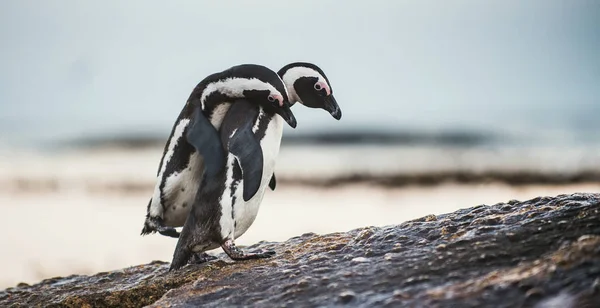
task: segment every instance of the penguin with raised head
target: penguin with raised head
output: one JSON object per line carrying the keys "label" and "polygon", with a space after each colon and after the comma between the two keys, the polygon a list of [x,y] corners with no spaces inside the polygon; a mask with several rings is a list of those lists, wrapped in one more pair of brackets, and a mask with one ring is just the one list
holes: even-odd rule
{"label": "penguin with raised head", "polygon": [[290,126],[295,127],[296,121],[291,112],[286,89],[280,77],[273,71],[263,66],[250,64],[236,66],[221,72],[207,76],[193,90],[174,124],[164,149],[157,175],[158,179],[153,195],[148,204],[142,235],[157,232],[167,236],[178,237],[179,233],[172,227],[178,227],[183,225],[189,212],[204,173],[215,175],[222,165],[223,153],[221,148],[215,140],[219,140],[217,132],[226,113],[234,100],[245,99],[262,105],[265,110],[279,115],[278,120],[284,119]]}
{"label": "penguin with raised head", "polygon": [[[187,141],[183,136],[189,122],[189,112],[184,108],[174,126],[165,148],[158,172],[158,179],[153,196],[148,204],[146,217],[142,235],[158,232],[163,235],[177,238],[179,234],[174,227],[182,227],[192,205],[201,179],[203,164],[202,158]],[[333,90],[329,81],[323,71],[314,64],[303,62],[295,62],[287,65],[280,69],[277,73],[284,83],[289,96],[290,103],[298,102],[310,108],[320,108],[326,110],[338,121],[341,117],[341,111],[333,95]],[[282,135],[283,127],[279,121],[273,121],[267,127],[265,134],[273,145],[268,151],[275,158],[278,154]],[[219,105],[214,103],[209,104],[213,111],[206,113],[214,127],[218,128],[226,111],[230,104],[223,104]],[[220,76],[210,76],[197,86],[190,98],[206,87],[209,83],[219,81]],[[274,173],[270,175],[266,172],[262,176],[268,176],[270,189],[275,189],[276,181]],[[250,200],[252,209],[257,207],[262,200],[262,192],[259,197]],[[227,75],[226,71],[219,74],[222,77]],[[267,123],[262,121],[263,127]],[[234,87],[231,83],[229,88]]]}
{"label": "penguin with raised head", "polygon": [[174,254],[170,269],[177,269],[187,264],[191,258],[206,255],[205,251],[221,247],[232,260],[242,260],[271,257],[274,252],[262,252],[246,253],[237,248],[234,241],[246,231],[257,215],[259,203],[249,203],[252,198],[261,198],[267,186],[269,177],[275,164],[275,156],[272,150],[276,139],[270,138],[266,132],[274,121],[278,121],[275,113],[247,100],[238,100],[231,106],[220,127],[220,140],[226,154],[225,165],[217,174],[206,173],[195,197],[194,203],[181,232]]}

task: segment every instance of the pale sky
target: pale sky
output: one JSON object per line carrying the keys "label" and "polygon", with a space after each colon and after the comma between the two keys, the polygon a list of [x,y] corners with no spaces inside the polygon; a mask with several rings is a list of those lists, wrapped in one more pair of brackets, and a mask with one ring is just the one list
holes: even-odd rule
{"label": "pale sky", "polygon": [[153,132],[166,135],[193,87],[208,74],[242,63],[259,63],[276,70],[291,61],[308,61],[319,65],[328,76],[343,112],[343,119],[338,123],[324,111],[294,108],[299,123],[296,132],[326,129],[373,128],[404,129],[487,128],[512,130],[537,129],[565,125],[596,125],[600,116],[600,0],[479,1],[280,1],[58,1],[4,0],[0,5],[0,130],[7,135],[80,137],[84,135],[131,132]]}

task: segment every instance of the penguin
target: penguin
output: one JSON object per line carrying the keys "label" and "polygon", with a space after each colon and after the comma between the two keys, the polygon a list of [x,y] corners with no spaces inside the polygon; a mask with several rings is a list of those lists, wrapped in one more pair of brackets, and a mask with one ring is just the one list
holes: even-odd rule
{"label": "penguin", "polygon": [[[148,204],[145,224],[141,235],[157,232],[161,235],[178,238],[180,233],[174,228],[183,226],[196,192],[195,188],[200,185],[201,171],[196,159],[197,155],[184,139],[171,151],[170,170],[179,170],[176,177],[169,173],[159,174],[153,197]],[[284,84],[291,104],[297,102],[310,108],[320,108],[326,110],[338,121],[341,117],[341,111],[333,95],[333,90],[324,72],[316,65],[304,62],[295,62],[282,67],[277,73]],[[267,150],[268,154],[274,157],[278,156],[283,129],[279,119],[273,119],[265,133],[272,147]],[[249,200],[248,208],[259,208],[264,192],[259,190],[258,196]],[[276,180],[274,172],[269,173],[265,171],[263,176],[267,176],[268,185],[273,191],[276,186]],[[218,115],[215,127],[219,127],[226,111],[218,109]],[[196,261],[200,262],[210,257],[204,254]],[[169,140],[179,135],[172,132]],[[169,178],[169,186],[161,184]],[[161,200],[156,197],[162,195],[169,196]],[[241,226],[247,229],[252,223]],[[178,125],[176,121],[174,128]],[[170,140],[166,147],[170,144]]]}
{"label": "penguin", "polygon": [[340,121],[342,114],[341,110],[333,94],[333,89],[326,75],[319,67],[314,64],[305,62],[294,62],[282,67],[277,73],[283,80],[288,92],[290,102],[292,105],[296,102],[310,108],[318,108],[323,109],[329,112],[333,118]]}
{"label": "penguin", "polygon": [[[333,95],[333,91],[329,81],[322,70],[314,64],[303,62],[295,62],[285,66],[277,72],[285,84],[290,102],[297,102],[310,108],[320,108],[327,111],[337,120],[341,120],[341,110]],[[244,234],[252,224],[257,214],[253,211],[258,211],[264,195],[267,186],[273,190],[276,188],[276,179],[273,166],[272,168],[262,170],[265,181],[269,185],[261,186],[254,196],[245,202],[244,207],[254,214],[245,216],[244,223],[239,225],[235,228],[236,238]],[[269,130],[267,136],[261,143],[268,139],[272,146],[268,147],[274,154],[273,159],[278,156],[283,130],[283,125],[278,125]],[[194,255],[196,263],[214,258],[203,253],[203,258],[198,258]],[[267,154],[267,147],[263,146],[263,151]]]}
{"label": "penguin", "polygon": [[181,232],[169,270],[176,270],[187,264],[193,256],[204,256],[206,251],[221,247],[230,258],[236,261],[269,257],[273,255],[272,251],[248,253],[236,248],[235,239],[244,233],[257,215],[259,202],[253,207],[248,205],[249,200],[262,196],[268,184],[268,179],[274,167],[276,155],[272,150],[274,145],[278,145],[277,138],[271,138],[267,132],[274,121],[278,121],[274,112],[270,112],[260,105],[253,104],[248,100],[238,100],[232,104],[223,120],[219,131],[222,145],[226,156],[224,168],[220,167],[218,174],[206,173],[201,182],[192,207]]}
{"label": "penguin", "polygon": [[[319,108],[328,111],[334,119],[340,120],[342,115],[341,109],[333,95],[333,89],[325,73],[315,64],[304,62],[295,62],[284,66],[277,73],[283,80],[288,91],[289,99],[292,105],[296,102],[310,108]],[[269,181],[269,187],[274,191],[276,187],[276,178],[274,173]]]}
{"label": "penguin", "polygon": [[145,223],[141,235],[157,232],[166,236],[178,237],[179,233],[173,227],[182,226],[189,212],[204,172],[210,175],[216,174],[223,165],[224,155],[217,132],[226,113],[234,100],[244,98],[259,104],[268,112],[277,114],[292,127],[296,126],[296,120],[291,111],[286,89],[280,77],[273,71],[261,65],[249,64],[242,64],[208,76],[201,81],[193,90],[173,126],[160,160],[154,192],[147,206]]}

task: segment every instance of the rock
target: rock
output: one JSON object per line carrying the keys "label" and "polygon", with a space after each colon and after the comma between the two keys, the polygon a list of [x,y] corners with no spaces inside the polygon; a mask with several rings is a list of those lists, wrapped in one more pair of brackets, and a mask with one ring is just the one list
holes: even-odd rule
{"label": "rock", "polygon": [[339,294],[339,298],[340,302],[346,304],[350,302],[355,298],[356,294],[350,290],[345,290],[347,291],[344,291]]}
{"label": "rock", "polygon": [[270,259],[234,262],[222,254],[218,260],[199,265],[190,265],[177,272],[168,273],[168,263],[158,262],[90,276],[74,276],[48,279],[31,286],[24,284],[0,292],[0,307],[190,307],[257,306],[261,307],[286,306],[318,306],[451,307],[600,307],[600,194],[575,194],[536,198],[523,202],[514,201],[488,206],[478,206],[436,216],[432,215],[393,226],[363,228],[343,233],[320,235],[308,233],[282,243],[262,242],[245,249],[275,250],[278,254]]}

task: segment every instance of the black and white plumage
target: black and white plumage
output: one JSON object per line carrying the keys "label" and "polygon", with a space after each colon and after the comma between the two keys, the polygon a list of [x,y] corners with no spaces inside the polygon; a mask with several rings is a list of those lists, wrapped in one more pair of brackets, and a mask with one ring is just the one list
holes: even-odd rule
{"label": "black and white plumage", "polygon": [[[202,255],[205,251],[221,247],[233,260],[241,260],[270,257],[273,253],[245,253],[235,247],[234,241],[247,229],[254,219],[258,211],[258,207],[248,206],[248,200],[263,194],[268,182],[268,176],[263,176],[263,170],[272,171],[274,164],[275,158],[268,152],[263,155],[263,148],[269,148],[264,139],[269,139],[260,123],[270,123],[275,114],[266,112],[263,108],[245,100],[238,100],[230,108],[220,127],[220,136],[226,155],[225,167],[215,174],[205,173],[190,213],[184,225],[176,247],[170,269],[177,269],[185,265],[194,256]],[[248,195],[247,185],[252,185],[251,191],[258,189],[257,195]],[[256,178],[261,178],[259,188],[254,187]]]}
{"label": "black and white plumage", "polygon": [[[183,226],[201,179],[202,172],[197,170],[200,166],[197,162],[196,153],[186,147],[184,141],[182,146],[175,148],[172,156],[178,158],[170,161],[174,169],[183,170],[176,177],[172,177],[170,182],[173,187],[179,187],[186,191],[179,193],[175,190],[171,190],[174,197],[166,199],[162,204],[155,203],[148,206],[148,212],[143,234],[156,231],[165,236],[178,237],[179,233],[173,228]],[[341,111],[333,95],[333,90],[324,72],[314,64],[302,62],[297,62],[286,65],[277,72],[284,83],[291,103],[298,102],[311,108],[320,108],[326,110],[335,118],[339,120],[341,116]],[[261,183],[261,188],[266,182],[273,191],[276,185],[276,180],[274,172],[275,160],[278,155],[283,131],[283,126],[279,117],[274,117],[268,121],[262,121],[259,125],[265,136],[261,142],[264,159],[267,163],[263,167],[263,175],[265,183]],[[247,201],[245,205],[245,214],[243,221],[236,229],[237,237],[246,232],[253,222],[264,195],[266,189],[260,188],[252,199]],[[162,188],[157,184],[155,196]],[[191,159],[185,158],[191,154]],[[162,194],[169,194],[168,190]],[[221,115],[219,123],[223,120]],[[158,206],[166,210],[161,210]]]}
{"label": "black and white plumage", "polygon": [[260,105],[266,113],[277,114],[291,126],[296,127],[296,121],[289,107],[287,91],[280,77],[273,71],[263,66],[250,64],[235,66],[222,72],[213,74],[205,78],[195,87],[175,123],[164,149],[157,174],[158,180],[152,197],[149,202],[142,235],[157,232],[167,236],[178,237],[178,232],[172,227],[178,227],[184,224],[205,171],[211,175],[216,174],[224,164],[222,151],[215,141],[219,139],[217,132],[226,113],[234,100],[245,99]]}
{"label": "black and white plumage", "polygon": [[284,82],[288,91],[289,99],[292,104],[298,102],[310,108],[320,108],[329,112],[336,120],[340,120],[342,115],[341,110],[333,95],[333,89],[325,73],[317,66],[311,63],[301,62],[295,62],[285,66],[277,72]]}
{"label": "black and white plumage", "polygon": [[[293,104],[297,102],[310,108],[319,108],[327,111],[337,120],[341,119],[342,113],[340,108],[333,95],[333,89],[326,75],[319,67],[314,64],[305,62],[294,62],[285,66],[278,71],[278,75],[281,77],[285,84],[288,92],[290,102]],[[270,189],[275,191],[276,185],[276,178],[274,173],[269,182]]]}

